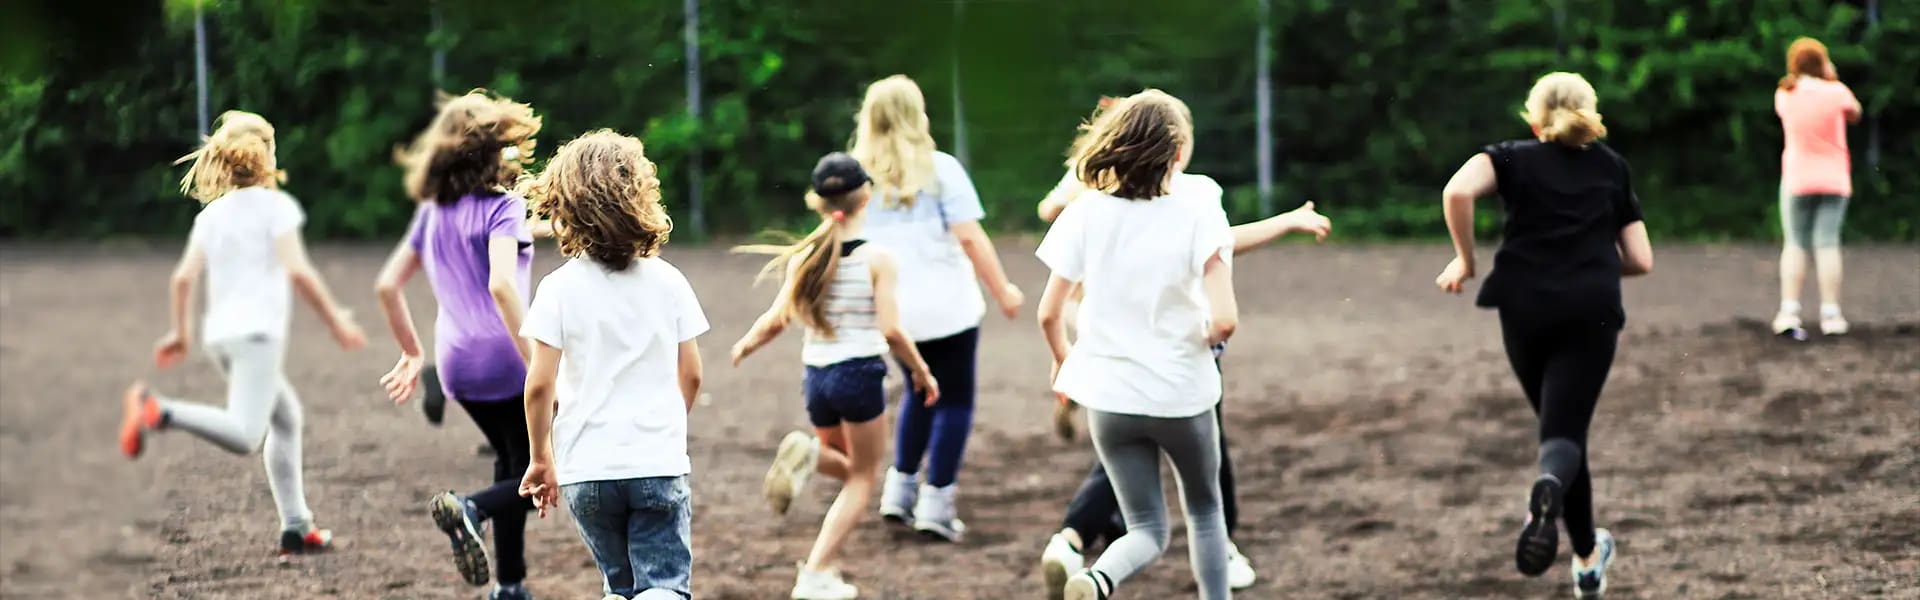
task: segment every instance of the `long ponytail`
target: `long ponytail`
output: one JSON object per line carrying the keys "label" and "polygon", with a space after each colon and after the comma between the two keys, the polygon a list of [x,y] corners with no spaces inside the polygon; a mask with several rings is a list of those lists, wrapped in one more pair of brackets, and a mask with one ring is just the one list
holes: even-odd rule
{"label": "long ponytail", "polygon": [[745,245],[734,248],[736,253],[771,254],[775,256],[760,270],[755,283],[779,278],[796,259],[799,263],[792,274],[795,279],[788,295],[782,299],[783,311],[788,318],[797,319],[821,336],[831,339],[836,332],[826,316],[826,296],[837,269],[845,237],[841,222],[830,213],[841,211],[834,206],[840,203],[808,191],[807,204],[823,214],[822,223],[802,239],[789,245]]}

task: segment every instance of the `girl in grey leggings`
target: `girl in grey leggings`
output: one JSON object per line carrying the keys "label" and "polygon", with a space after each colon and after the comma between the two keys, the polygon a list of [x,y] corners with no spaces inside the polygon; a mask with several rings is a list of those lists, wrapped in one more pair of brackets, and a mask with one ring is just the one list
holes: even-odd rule
{"label": "girl in grey leggings", "polygon": [[1096,451],[1116,490],[1128,532],[1111,543],[1092,568],[1095,572],[1108,578],[1107,585],[1126,579],[1161,556],[1169,542],[1170,528],[1159,468],[1162,452],[1171,460],[1180,490],[1189,538],[1189,557],[1203,598],[1224,598],[1227,590],[1228,541],[1218,476],[1220,472],[1219,434],[1213,410],[1186,418],[1159,418],[1088,410],[1089,427]]}

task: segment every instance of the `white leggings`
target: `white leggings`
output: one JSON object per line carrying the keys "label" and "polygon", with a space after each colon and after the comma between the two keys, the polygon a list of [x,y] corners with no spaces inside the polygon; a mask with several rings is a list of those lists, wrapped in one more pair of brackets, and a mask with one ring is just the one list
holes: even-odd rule
{"label": "white leggings", "polygon": [[304,496],[301,453],[302,407],[294,391],[282,374],[284,342],[263,335],[211,343],[207,346],[228,381],[227,404],[224,410],[201,404],[161,397],[161,408],[166,417],[166,428],[184,430],[238,455],[249,455],[260,449],[264,438],[264,458],[270,489],[285,529],[298,529],[310,525],[312,517]]}

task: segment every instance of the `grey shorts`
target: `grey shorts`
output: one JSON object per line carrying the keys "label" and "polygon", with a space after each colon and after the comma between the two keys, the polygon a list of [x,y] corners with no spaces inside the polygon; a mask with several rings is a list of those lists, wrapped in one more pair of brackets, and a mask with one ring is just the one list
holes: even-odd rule
{"label": "grey shorts", "polygon": [[1839,247],[1841,230],[1849,198],[1845,196],[1825,194],[1799,195],[1787,195],[1783,190],[1780,201],[1780,210],[1784,240],[1788,247],[1803,249],[1830,249]]}

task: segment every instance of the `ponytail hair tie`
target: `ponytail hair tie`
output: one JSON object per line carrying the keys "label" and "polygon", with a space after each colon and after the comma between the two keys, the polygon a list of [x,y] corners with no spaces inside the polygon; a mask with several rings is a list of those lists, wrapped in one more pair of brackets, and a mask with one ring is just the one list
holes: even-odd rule
{"label": "ponytail hair tie", "polygon": [[843,210],[835,210],[830,213],[830,218],[835,222],[843,222],[846,216],[845,211]]}

